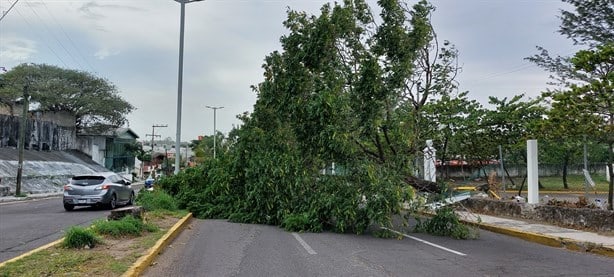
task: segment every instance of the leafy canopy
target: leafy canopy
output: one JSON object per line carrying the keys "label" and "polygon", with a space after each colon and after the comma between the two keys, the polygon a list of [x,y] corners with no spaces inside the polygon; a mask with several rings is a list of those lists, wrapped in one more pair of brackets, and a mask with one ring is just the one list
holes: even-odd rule
{"label": "leafy canopy", "polygon": [[116,86],[105,79],[86,72],[62,68],[44,64],[22,64],[13,68],[2,76],[4,84],[0,89],[0,103],[12,106],[17,99],[22,97],[25,87],[33,103],[38,103],[41,110],[48,111],[66,111],[76,116],[76,129],[80,132],[83,128],[101,125],[122,126],[127,122],[126,115],[134,110],[134,106],[122,98]]}

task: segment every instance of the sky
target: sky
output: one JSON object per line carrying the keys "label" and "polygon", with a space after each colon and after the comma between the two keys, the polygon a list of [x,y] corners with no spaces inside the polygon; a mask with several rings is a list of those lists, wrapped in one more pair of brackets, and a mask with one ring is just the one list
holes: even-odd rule
{"label": "sky", "polygon": [[[152,125],[167,125],[167,128],[156,128],[156,135],[174,140],[176,136],[177,114],[180,4],[172,0],[19,0],[0,22],[0,66],[8,70],[22,63],[42,63],[90,72],[109,81],[117,86],[122,97],[137,108],[128,116],[129,125],[144,141],[152,131]],[[205,106],[224,107],[216,112],[216,130],[226,133],[240,124],[237,115],[252,111],[257,97],[250,87],[263,81],[262,65],[266,55],[281,48],[279,38],[288,32],[282,25],[288,8],[315,14],[326,1],[306,0],[207,0],[186,4],[185,22],[181,141],[189,141],[201,135],[212,135],[214,127],[214,112]],[[469,98],[477,100],[487,106],[488,96],[503,98],[523,93],[529,97],[534,97],[547,88],[549,74],[524,59],[537,53],[535,46],[540,45],[556,55],[570,55],[578,50],[571,41],[558,34],[560,9],[570,10],[571,6],[557,0],[431,0],[436,9],[431,18],[439,39],[450,41],[459,50],[459,61],[462,71],[457,78],[460,91],[469,91]],[[3,15],[16,0],[0,0],[0,11]],[[368,1],[374,8],[377,1]],[[407,0],[410,5],[418,0]]]}

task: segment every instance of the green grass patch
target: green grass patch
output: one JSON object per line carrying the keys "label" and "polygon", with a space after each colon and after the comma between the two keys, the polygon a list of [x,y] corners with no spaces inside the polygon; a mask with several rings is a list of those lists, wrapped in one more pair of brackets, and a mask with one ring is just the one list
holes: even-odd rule
{"label": "green grass patch", "polygon": [[62,246],[69,248],[82,248],[86,247],[92,248],[101,243],[102,243],[102,239],[96,235],[96,234],[93,230],[78,226],[71,226],[66,232],[64,240]]}
{"label": "green grass patch", "polygon": [[177,201],[170,195],[162,190],[157,190],[151,191],[143,190],[137,195],[136,203],[141,206],[147,211],[165,210],[170,211],[177,211],[178,209]]}
{"label": "green grass patch", "polygon": [[[584,175],[568,175],[567,178],[569,189],[565,189],[563,184],[563,180],[562,176],[557,176],[539,177],[539,180],[544,187],[544,188],[540,190],[563,191],[585,191],[585,184]],[[606,179],[605,176],[601,175],[591,174],[591,177],[595,183],[595,187],[594,190],[602,192],[607,192],[609,184]],[[513,178],[518,189],[523,180],[521,176],[520,178]],[[508,187],[512,184],[506,177],[506,183]],[[525,184],[522,190],[526,190],[527,185],[525,180]],[[589,187],[589,191],[593,191],[593,187]]]}
{"label": "green grass patch", "polygon": [[[96,222],[91,228],[72,227],[68,230],[65,240],[75,237],[77,242],[85,242],[89,240],[82,238],[93,234],[100,239],[98,247],[88,248],[81,247],[77,248],[71,248],[65,247],[61,244],[35,253],[0,267],[0,276],[121,276],[161,238],[172,223],[171,217],[176,219],[181,217],[168,215],[174,213],[181,215],[180,211],[170,212],[158,211],[153,217],[146,213],[147,225],[136,219],[128,217],[118,221]],[[126,226],[139,225],[145,230],[135,237],[131,236],[132,229],[126,232]],[[97,234],[98,230],[108,230],[110,229],[120,229],[124,231],[101,231],[104,235]],[[124,234],[117,237],[113,234]]]}
{"label": "green grass patch", "polygon": [[132,216],[127,216],[119,220],[112,220],[108,221],[103,219],[95,221],[92,228],[96,233],[110,236],[115,238],[127,236],[137,236],[141,235],[145,231],[150,232],[154,232],[159,229],[154,225],[145,223],[141,220]]}

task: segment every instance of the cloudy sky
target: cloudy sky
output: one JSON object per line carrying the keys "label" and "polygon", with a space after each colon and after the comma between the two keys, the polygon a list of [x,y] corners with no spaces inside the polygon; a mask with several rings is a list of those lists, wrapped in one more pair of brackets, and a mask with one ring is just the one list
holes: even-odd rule
{"label": "cloudy sky", "polygon": [[[155,133],[175,139],[176,125],[177,85],[180,4],[172,0],[20,0],[0,23],[0,66],[10,69],[21,63],[43,63],[91,72],[112,82],[119,88],[123,97],[137,108],[128,118],[132,129],[144,140],[154,124],[167,124],[169,128],[157,128]],[[316,13],[326,1],[304,0],[207,0],[186,5],[182,131],[182,140],[187,141],[213,132],[213,111],[204,106],[224,106],[217,113],[217,130],[227,133],[235,125],[240,124],[235,115],[252,110],[256,97],[249,87],[262,81],[262,65],[265,55],[280,48],[279,37],[287,32],[282,25],[288,8]],[[577,50],[571,42],[557,33],[559,9],[571,9],[559,0],[431,0],[437,9],[433,16],[433,23],[440,39],[452,41],[460,52],[459,62],[463,69],[458,79],[462,91],[469,90],[469,97],[485,104],[489,96],[505,97],[523,93],[529,96],[535,96],[547,87],[549,74],[522,59],[536,53],[535,46],[540,44],[554,54],[569,55]],[[0,10],[3,14],[16,0],[0,0]],[[374,7],[376,1],[369,1]]]}

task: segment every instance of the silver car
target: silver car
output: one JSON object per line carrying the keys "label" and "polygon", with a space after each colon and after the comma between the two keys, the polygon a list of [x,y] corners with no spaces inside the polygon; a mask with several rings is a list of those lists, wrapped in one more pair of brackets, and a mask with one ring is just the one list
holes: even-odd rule
{"label": "silver car", "polygon": [[68,184],[64,186],[63,203],[65,210],[69,211],[73,210],[75,206],[102,206],[113,209],[120,205],[132,205],[135,198],[135,193],[130,182],[117,174],[112,172],[103,172],[91,174],[75,176],[70,179]]}

